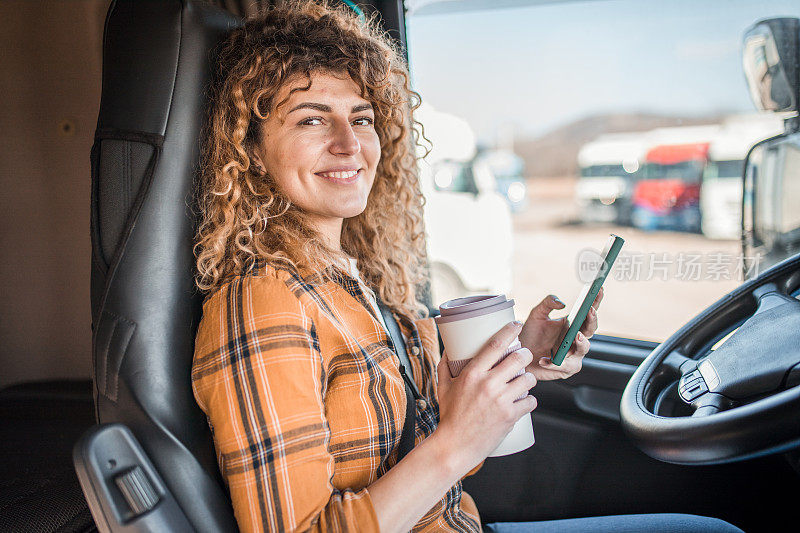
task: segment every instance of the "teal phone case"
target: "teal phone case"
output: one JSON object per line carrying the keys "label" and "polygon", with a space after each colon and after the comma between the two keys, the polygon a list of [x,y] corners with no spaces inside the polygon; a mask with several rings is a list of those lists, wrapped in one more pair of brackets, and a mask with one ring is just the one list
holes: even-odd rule
{"label": "teal phone case", "polygon": [[552,357],[552,362],[556,365],[562,364],[580,328],[585,320],[591,306],[612,267],[624,242],[622,238],[612,234],[606,247],[605,254],[602,265],[594,279],[586,296],[583,300],[579,309],[575,317],[572,321],[556,352]]}

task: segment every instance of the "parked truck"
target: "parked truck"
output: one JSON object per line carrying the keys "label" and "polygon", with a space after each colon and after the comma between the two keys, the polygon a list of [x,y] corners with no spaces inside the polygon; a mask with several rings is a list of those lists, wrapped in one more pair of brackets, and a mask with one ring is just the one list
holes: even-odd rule
{"label": "parked truck", "polygon": [[449,299],[477,293],[507,293],[511,291],[513,238],[511,211],[504,197],[498,193],[496,180],[491,172],[484,168],[475,168],[473,162],[476,152],[475,136],[467,122],[457,116],[437,111],[425,103],[417,112],[417,119],[425,126],[425,135],[432,144],[430,153],[420,161],[420,178],[426,202],[425,223],[428,239],[428,251],[431,268],[431,285],[433,304],[438,305]]}
{"label": "parked truck", "polygon": [[618,133],[603,135],[581,147],[578,156],[580,174],[575,195],[581,221],[585,223],[598,222],[610,222],[626,225],[630,223],[632,193],[644,159],[646,144],[644,133]]}
{"label": "parked truck", "polygon": [[667,230],[699,232],[701,227],[700,193],[703,175],[707,164],[711,141],[719,132],[719,125],[686,127],[660,128],[652,131],[649,136],[653,143],[646,153],[644,165],[634,190],[632,201],[633,205],[632,220],[634,226],[647,230]]}

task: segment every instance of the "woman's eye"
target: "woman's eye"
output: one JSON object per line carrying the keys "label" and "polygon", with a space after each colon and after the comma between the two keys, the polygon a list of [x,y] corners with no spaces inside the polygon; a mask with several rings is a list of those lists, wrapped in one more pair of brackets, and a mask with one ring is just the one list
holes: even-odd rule
{"label": "woman's eye", "polygon": [[373,118],[367,117],[361,117],[359,118],[354,120],[352,124],[359,125],[368,126],[373,124],[374,122]]}
{"label": "woman's eye", "polygon": [[323,122],[321,118],[319,117],[310,117],[303,120],[298,124],[301,125],[319,125]]}

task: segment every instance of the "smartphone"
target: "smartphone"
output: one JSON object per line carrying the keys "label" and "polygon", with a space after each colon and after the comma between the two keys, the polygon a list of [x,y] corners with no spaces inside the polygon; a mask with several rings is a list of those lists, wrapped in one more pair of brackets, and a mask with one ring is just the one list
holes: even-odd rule
{"label": "smartphone", "polygon": [[593,279],[585,284],[576,302],[569,313],[567,320],[569,326],[556,351],[552,356],[552,362],[556,365],[561,365],[585,319],[596,297],[615,261],[624,242],[621,237],[611,234],[608,241],[599,256],[599,262]]}

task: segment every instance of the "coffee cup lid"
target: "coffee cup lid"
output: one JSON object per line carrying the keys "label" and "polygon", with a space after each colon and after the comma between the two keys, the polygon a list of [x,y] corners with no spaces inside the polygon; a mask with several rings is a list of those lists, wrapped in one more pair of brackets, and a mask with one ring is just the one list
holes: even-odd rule
{"label": "coffee cup lid", "polygon": [[453,299],[441,304],[439,308],[441,315],[435,319],[437,323],[444,323],[466,319],[491,313],[514,306],[514,300],[508,300],[505,295],[479,295],[477,296],[470,296]]}

